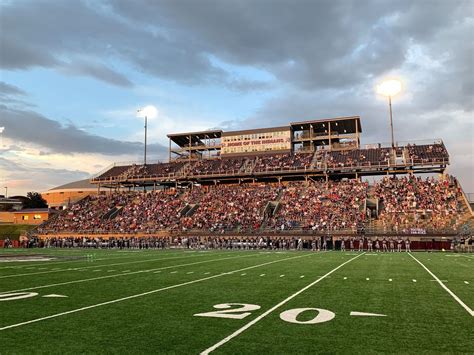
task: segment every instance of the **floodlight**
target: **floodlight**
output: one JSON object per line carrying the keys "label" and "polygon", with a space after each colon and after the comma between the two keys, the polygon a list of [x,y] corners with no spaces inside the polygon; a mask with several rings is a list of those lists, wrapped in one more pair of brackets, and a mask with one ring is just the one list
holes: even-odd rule
{"label": "floodlight", "polygon": [[152,119],[157,117],[158,113],[158,111],[156,107],[152,105],[148,105],[141,109],[137,110],[137,115],[140,117],[145,117],[150,118]]}
{"label": "floodlight", "polygon": [[402,82],[396,79],[390,79],[383,82],[379,85],[377,87],[377,93],[378,93],[384,96],[391,97],[392,97],[398,94],[402,89]]}

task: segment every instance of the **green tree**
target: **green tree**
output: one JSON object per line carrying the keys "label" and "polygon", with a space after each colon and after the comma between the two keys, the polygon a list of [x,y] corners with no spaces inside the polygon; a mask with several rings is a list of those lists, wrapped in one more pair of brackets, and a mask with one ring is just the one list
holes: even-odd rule
{"label": "green tree", "polygon": [[28,192],[27,194],[27,198],[24,203],[24,208],[44,208],[48,207],[46,202],[43,198],[40,193],[36,192]]}

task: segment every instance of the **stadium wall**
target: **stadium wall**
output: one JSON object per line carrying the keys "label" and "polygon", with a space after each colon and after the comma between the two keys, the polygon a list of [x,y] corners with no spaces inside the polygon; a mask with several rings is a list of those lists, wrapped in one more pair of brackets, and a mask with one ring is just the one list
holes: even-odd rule
{"label": "stadium wall", "polygon": [[40,193],[45,200],[50,208],[63,208],[84,198],[91,195],[98,195],[98,188],[93,189],[80,189],[52,190],[46,192]]}

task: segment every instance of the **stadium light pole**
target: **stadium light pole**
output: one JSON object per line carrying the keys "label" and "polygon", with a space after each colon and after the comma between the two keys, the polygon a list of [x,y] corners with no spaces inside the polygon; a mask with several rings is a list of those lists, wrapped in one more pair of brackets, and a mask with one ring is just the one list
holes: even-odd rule
{"label": "stadium light pole", "polygon": [[395,147],[394,136],[393,122],[392,105],[392,97],[396,95],[401,92],[402,88],[402,84],[399,80],[395,79],[391,79],[383,82],[377,86],[377,92],[382,95],[388,97],[389,105],[390,122],[391,132],[391,141],[392,149],[396,148]]}
{"label": "stadium light pole", "polygon": [[3,187],[5,188],[5,198],[8,198],[8,187],[7,186]]}
{"label": "stadium light pole", "polygon": [[147,131],[148,123],[147,125],[148,117],[152,119],[156,117],[158,112],[155,106],[150,105],[143,108],[137,110],[137,115],[140,117],[144,117],[144,165],[146,165],[147,157]]}

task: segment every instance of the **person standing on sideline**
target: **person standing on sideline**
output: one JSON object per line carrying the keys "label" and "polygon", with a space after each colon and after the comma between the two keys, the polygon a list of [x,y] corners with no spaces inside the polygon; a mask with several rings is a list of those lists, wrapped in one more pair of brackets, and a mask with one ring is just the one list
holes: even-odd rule
{"label": "person standing on sideline", "polygon": [[367,244],[368,250],[366,251],[370,252],[373,252],[373,243],[371,239],[372,238],[367,238]]}
{"label": "person standing on sideline", "polygon": [[390,252],[394,252],[394,241],[392,237],[390,237],[389,242]]}

